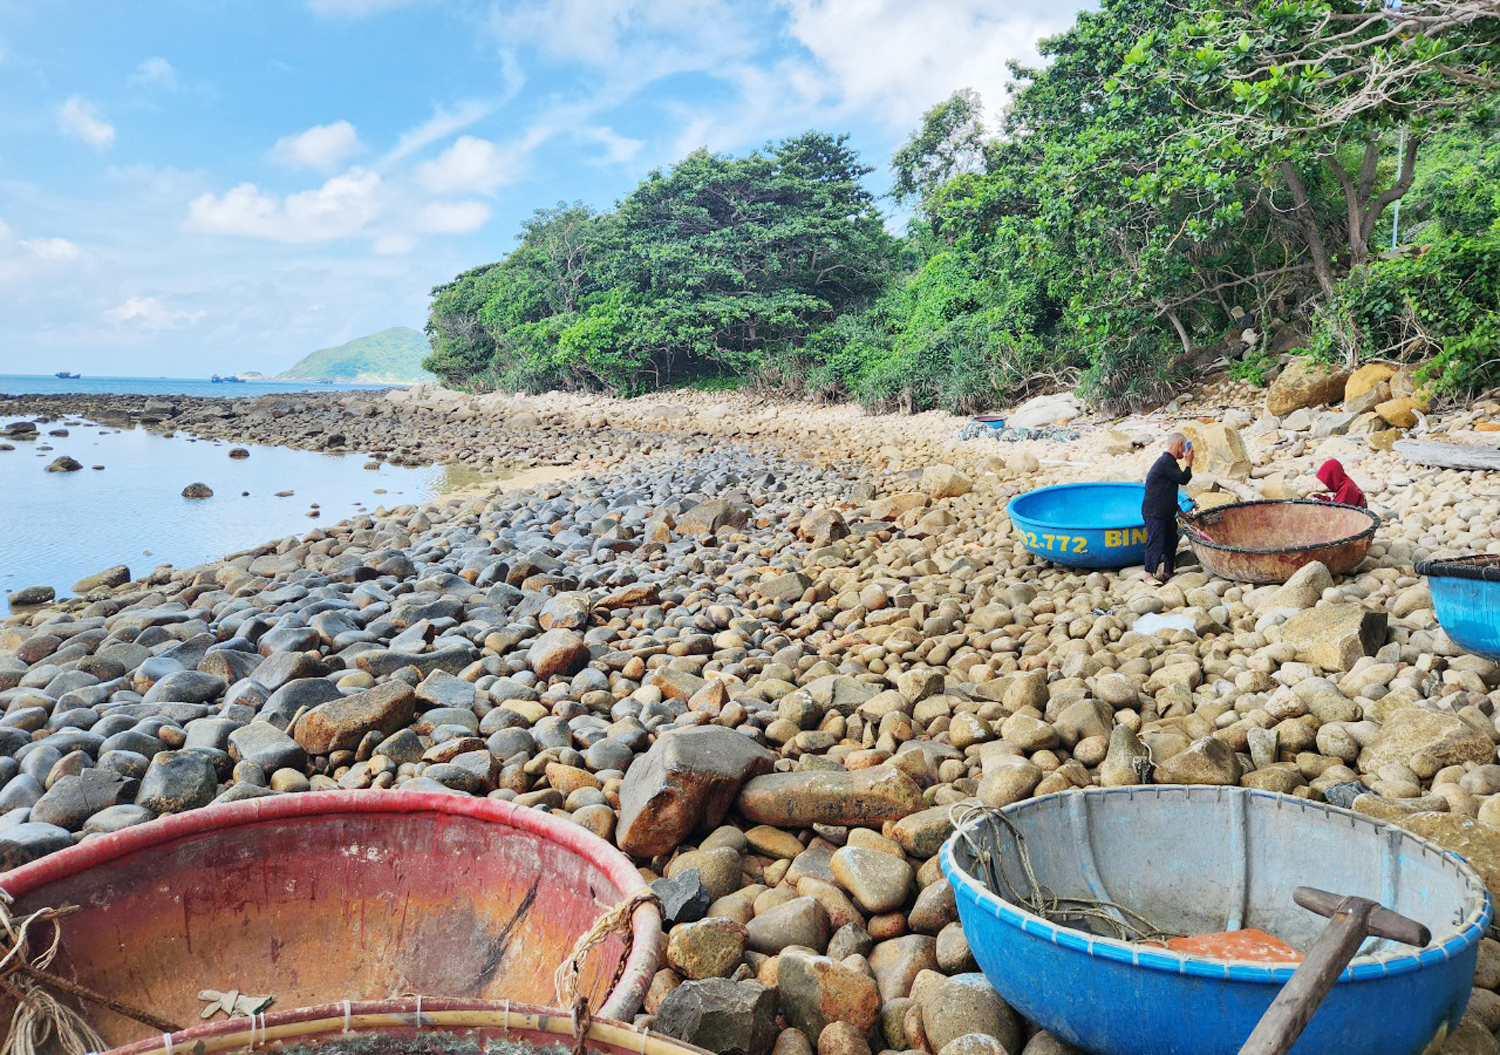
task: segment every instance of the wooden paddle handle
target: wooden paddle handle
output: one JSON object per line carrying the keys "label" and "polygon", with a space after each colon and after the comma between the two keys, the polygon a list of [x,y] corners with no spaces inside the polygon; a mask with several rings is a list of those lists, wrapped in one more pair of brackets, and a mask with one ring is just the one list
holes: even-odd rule
{"label": "wooden paddle handle", "polygon": [[[1369,912],[1366,925],[1367,933],[1415,947],[1424,947],[1431,942],[1430,930],[1419,923],[1376,904]],[[1293,899],[1298,905],[1325,917],[1332,917],[1348,899],[1344,896],[1308,887],[1294,888]]]}

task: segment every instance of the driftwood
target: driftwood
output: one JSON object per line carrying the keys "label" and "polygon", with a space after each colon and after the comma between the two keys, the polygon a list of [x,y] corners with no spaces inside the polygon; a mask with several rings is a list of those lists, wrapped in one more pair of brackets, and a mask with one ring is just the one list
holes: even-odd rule
{"label": "driftwood", "polygon": [[1500,471],[1500,447],[1486,447],[1449,443],[1433,440],[1419,440],[1403,439],[1394,443],[1394,450],[1410,461],[1433,467],[1466,470],[1483,470]]}

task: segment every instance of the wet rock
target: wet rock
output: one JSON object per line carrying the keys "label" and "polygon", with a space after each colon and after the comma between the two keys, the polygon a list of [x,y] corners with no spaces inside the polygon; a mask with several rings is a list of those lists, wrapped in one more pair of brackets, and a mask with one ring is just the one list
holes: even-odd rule
{"label": "wet rock", "polygon": [[353,750],[365,735],[373,731],[388,735],[412,720],[415,712],[416,695],[411,686],[399,681],[392,681],[349,697],[318,705],[301,717],[292,733],[297,742],[308,754],[319,755],[338,750]]}
{"label": "wet rock", "polygon": [[207,485],[200,482],[196,482],[186,486],[181,493],[183,498],[196,499],[205,499],[213,496],[213,490]]}
{"label": "wet rock", "polygon": [[13,609],[29,607],[48,603],[55,599],[55,589],[49,586],[33,586],[12,591],[9,596],[9,606]]}
{"label": "wet rock", "polygon": [[771,771],[776,756],[742,734],[716,726],[701,726],[664,733],[647,753],[637,758],[631,765],[620,791],[620,810],[616,833],[618,847],[633,856],[647,857],[671,851],[693,831],[717,827],[746,779]]}
{"label": "wet rock", "polygon": [[775,991],[755,982],[733,982],[726,979],[715,978],[698,981],[687,981],[672,991],[662,1003],[654,1023],[655,1030],[721,1055],[768,1055],[777,1032]]}

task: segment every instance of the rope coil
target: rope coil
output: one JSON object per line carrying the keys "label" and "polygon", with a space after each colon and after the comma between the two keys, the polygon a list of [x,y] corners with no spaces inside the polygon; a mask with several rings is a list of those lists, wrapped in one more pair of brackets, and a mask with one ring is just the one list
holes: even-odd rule
{"label": "rope coil", "polygon": [[554,972],[554,985],[559,1007],[570,1009],[575,1037],[575,1055],[585,1055],[586,1037],[593,1017],[586,998],[579,990],[582,972],[589,953],[612,936],[618,935],[623,942],[624,950],[614,976],[617,981],[628,959],[633,942],[633,915],[637,908],[650,903],[661,909],[660,897],[649,888],[642,888],[620,903],[607,911],[578,939],[569,955]]}
{"label": "rope coil", "polygon": [[[950,818],[973,863],[975,872],[992,893],[1050,922],[1068,925],[1067,921],[1086,920],[1091,933],[1133,943],[1162,942],[1182,935],[1161,928],[1139,913],[1109,900],[1061,896],[1042,884],[1036,875],[1023,832],[1001,808],[970,804],[966,806],[956,805],[950,809]],[[1012,882],[1001,859],[1001,832],[1011,835],[1024,880],[1024,889]],[[986,822],[989,830],[988,846],[976,840],[971,832],[978,832]]]}

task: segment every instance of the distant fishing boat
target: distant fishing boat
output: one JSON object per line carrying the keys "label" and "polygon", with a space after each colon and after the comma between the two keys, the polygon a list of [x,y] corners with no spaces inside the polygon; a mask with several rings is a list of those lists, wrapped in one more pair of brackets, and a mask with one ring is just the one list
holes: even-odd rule
{"label": "distant fishing boat", "polygon": [[243,378],[232,376],[222,376],[215,374],[210,377],[211,383],[245,383]]}
{"label": "distant fishing boat", "polygon": [[76,372],[58,371],[55,376],[60,379],[78,379],[82,376]]}

